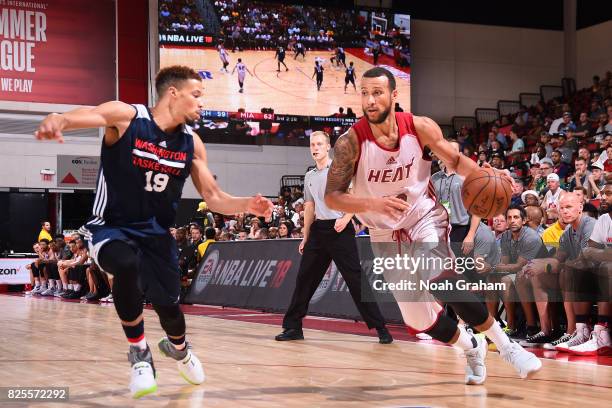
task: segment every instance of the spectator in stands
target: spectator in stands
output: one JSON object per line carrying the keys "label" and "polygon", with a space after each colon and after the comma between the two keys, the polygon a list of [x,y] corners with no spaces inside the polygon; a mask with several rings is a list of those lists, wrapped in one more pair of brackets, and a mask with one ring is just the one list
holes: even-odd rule
{"label": "spectator in stands", "polygon": [[540,161],[545,158],[547,154],[544,146],[542,143],[538,142],[536,145],[536,151],[532,153],[530,161],[531,164],[539,164]]}
{"label": "spectator in stands", "polygon": [[581,112],[580,115],[578,124],[576,126],[575,136],[582,138],[588,138],[592,130],[592,126],[589,120],[587,112]]}
{"label": "spectator in stands", "polygon": [[578,157],[583,158],[587,164],[588,165],[592,164],[591,163],[591,153],[588,148],[584,147],[581,147],[578,151]]}
{"label": "spectator in stands", "polygon": [[513,127],[511,131],[510,132],[510,138],[512,142],[512,147],[510,153],[512,154],[521,153],[525,151],[525,144],[524,142],[517,132],[518,132],[518,129]]}
{"label": "spectator in stands", "polygon": [[568,191],[573,191],[577,187],[586,187],[589,185],[588,178],[591,174],[587,169],[587,163],[584,158],[578,157],[575,161],[575,171],[574,175],[570,177],[570,182],[568,187]]}
{"label": "spectator in stands", "polygon": [[238,236],[237,240],[240,241],[244,241],[248,239],[248,233],[244,230],[239,230],[238,232]]}
{"label": "spectator in stands", "polygon": [[278,231],[278,227],[270,227],[268,230],[268,239],[277,239],[279,238]]}
{"label": "spectator in stands", "polygon": [[562,156],[562,152],[558,150],[554,150],[551,157],[553,164],[553,172],[558,175],[561,180],[565,180],[566,177],[569,171],[569,167],[561,160]]}
{"label": "spectator in stands", "polygon": [[538,193],[534,190],[527,190],[522,193],[521,196],[522,203],[524,204],[524,207],[531,206],[540,206],[539,197]]}
{"label": "spectator in stands", "polygon": [[[585,265],[579,258],[582,251],[587,245],[596,221],[582,213],[582,204],[577,195],[569,193],[562,198],[560,204],[560,214],[563,222],[569,226],[561,236],[558,250],[553,258],[536,259],[522,270],[523,282],[531,282],[542,328],[540,332],[525,341],[524,345],[540,346],[548,344],[546,348],[553,349],[558,346],[565,350],[583,343],[589,340],[590,332],[588,325],[590,302],[575,302],[575,285],[580,275],[586,273]],[[554,314],[550,315],[548,305],[551,300],[550,291],[561,291],[567,322],[567,328],[566,333],[554,333],[552,324],[556,323]]]}
{"label": "spectator in stands", "polygon": [[605,113],[601,106],[597,100],[592,100],[591,103],[590,110],[590,114],[589,114],[591,121],[595,122],[599,120],[601,114]]}
{"label": "spectator in stands", "polygon": [[605,185],[605,178],[603,177],[604,169],[603,165],[598,162],[591,164],[591,174],[587,178],[588,180],[587,195],[590,201],[590,199],[598,198],[600,195],[604,185]]}
{"label": "spectator in stands", "polygon": [[250,230],[247,239],[256,239],[256,235],[257,231],[261,228],[261,224],[260,220],[256,217],[253,217],[250,222]]}
{"label": "spectator in stands", "polygon": [[38,242],[39,242],[43,239],[47,239],[47,244],[52,241],[51,230],[51,225],[49,221],[43,221],[41,224],[41,230],[39,233],[38,238]]}
{"label": "spectator in stands", "polygon": [[269,236],[268,229],[264,227],[263,227],[259,229],[256,234],[256,240],[265,240],[269,239]]}
{"label": "spectator in stands", "polygon": [[493,168],[501,170],[504,169],[504,160],[502,155],[498,152],[494,153],[493,152],[492,158],[490,163]]}
{"label": "spectator in stands", "polygon": [[541,237],[545,230],[544,226],[542,225],[542,221],[544,217],[544,213],[541,207],[538,204],[534,205],[524,206],[527,216],[526,225],[531,228],[535,230],[537,234]]}
{"label": "spectator in stands", "polygon": [[540,142],[544,145],[546,152],[546,157],[550,157],[554,149],[550,142],[551,138],[549,132],[545,131],[541,133],[540,138]]}
{"label": "spectator in stands", "polygon": [[571,112],[564,112],[562,117],[562,121],[557,130],[558,133],[565,133],[569,130],[575,131],[577,126],[573,123],[572,119]]}
{"label": "spectator in stands", "polygon": [[500,144],[500,145],[504,150],[508,148],[508,144],[505,135],[499,131],[499,127],[496,125],[491,126],[491,131],[496,135],[496,139]]}
{"label": "spectator in stands", "polygon": [[515,179],[515,183],[512,189],[511,203],[509,204],[514,205],[519,205],[523,204],[522,195],[525,189],[524,182],[520,179]]}
{"label": "spectator in stands", "polygon": [[284,221],[279,225],[278,230],[279,238],[289,238],[291,237],[291,233],[292,227],[291,223],[287,221]]}
{"label": "spectator in stands", "polygon": [[194,219],[201,227],[206,228],[214,225],[214,217],[212,213],[208,208],[206,201],[201,201],[198,206]]}
{"label": "spectator in stands", "polygon": [[557,146],[556,150],[561,152],[561,160],[564,164],[569,165],[572,163],[573,154],[577,149],[577,144],[574,149],[568,147],[567,142],[567,137],[565,133],[557,135]]}
{"label": "spectator in stands", "polygon": [[[506,212],[509,229],[501,235],[501,261],[492,272],[508,275],[505,281],[515,283],[517,290],[520,289],[517,273],[531,261],[542,254],[545,250],[541,239],[536,231],[526,225],[527,219],[527,213],[521,206],[510,206]],[[534,335],[537,331],[535,315],[532,309],[532,304],[529,302],[530,296],[521,296],[520,298],[527,320],[527,336]],[[519,328],[517,327],[510,327],[512,336],[517,338]],[[510,305],[505,302],[506,308]]]}
{"label": "spectator in stands", "polygon": [[198,245],[197,249],[198,253],[198,259],[202,259],[206,251],[206,250],[211,242],[215,242],[215,238],[216,232],[214,228],[210,227],[209,227],[205,229],[205,241]]}
{"label": "spectator in stands", "polygon": [[199,257],[198,248],[201,243],[203,243],[202,236],[202,232],[201,227],[197,226],[191,226],[191,244],[187,250],[187,266],[189,271],[195,270],[200,260]]}
{"label": "spectator in stands", "polygon": [[565,192],[560,186],[560,180],[558,175],[554,173],[547,175],[547,186],[548,190],[545,195],[541,205],[542,208],[546,213],[547,224],[551,224],[558,219],[558,208],[560,199]]}

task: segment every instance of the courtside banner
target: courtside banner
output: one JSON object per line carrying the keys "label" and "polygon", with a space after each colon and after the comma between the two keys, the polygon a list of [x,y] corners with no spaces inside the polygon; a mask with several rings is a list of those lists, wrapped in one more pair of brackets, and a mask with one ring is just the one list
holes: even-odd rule
{"label": "courtside banner", "polygon": [[198,45],[203,46],[210,46],[214,45],[214,38],[213,36],[201,34],[196,32],[178,31],[163,31],[159,33],[159,45],[177,45],[196,46]]}
{"label": "courtside banner", "polygon": [[26,266],[32,263],[36,259],[14,258],[0,258],[0,284],[26,284],[30,283],[30,273]]}
{"label": "courtside banner", "polygon": [[[217,305],[283,312],[287,309],[294,289],[301,256],[298,251],[300,240],[293,239],[267,240],[220,242],[210,244],[193,280],[186,301],[190,303]],[[356,319],[361,320],[344,280],[333,262],[332,262],[315,293],[309,307],[309,314]],[[390,321],[401,321],[401,314],[391,294],[377,292],[375,295],[384,316]],[[372,254],[368,237],[357,237],[357,243],[362,265],[369,280],[374,278],[372,271]]]}
{"label": "courtside banner", "polygon": [[104,101],[116,99],[115,0],[50,0],[44,1],[0,0],[0,100],[81,105],[96,105]]}

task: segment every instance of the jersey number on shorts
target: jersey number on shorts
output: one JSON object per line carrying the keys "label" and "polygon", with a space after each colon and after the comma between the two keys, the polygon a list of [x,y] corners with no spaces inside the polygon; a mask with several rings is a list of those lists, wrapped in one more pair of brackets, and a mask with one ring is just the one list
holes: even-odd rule
{"label": "jersey number on shorts", "polygon": [[150,192],[153,191],[157,192],[161,192],[165,190],[169,180],[169,175],[160,173],[153,175],[153,171],[149,171],[145,173],[146,177],[145,190]]}

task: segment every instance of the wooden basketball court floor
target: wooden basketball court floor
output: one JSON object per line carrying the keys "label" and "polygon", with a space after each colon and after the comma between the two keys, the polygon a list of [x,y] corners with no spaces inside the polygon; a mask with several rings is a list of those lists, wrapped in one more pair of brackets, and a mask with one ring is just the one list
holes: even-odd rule
{"label": "wooden basketball court floor", "polygon": [[[294,60],[293,53],[288,51],[285,63],[290,68],[287,72],[281,64],[281,72],[277,72],[277,62],[274,58],[274,51],[248,51],[229,53],[230,64],[228,68],[230,74],[220,72],[222,65],[217,51],[212,49],[182,48],[161,48],[160,53],[160,68],[177,64],[186,65],[200,71],[208,71],[213,78],[204,80],[205,93],[204,98],[205,109],[227,111],[236,111],[240,108],[245,108],[247,112],[259,112],[264,107],[272,107],[276,113],[287,114],[328,116],[337,112],[339,107],[351,107],[358,117],[362,115],[359,88],[359,79],[362,73],[374,66],[365,60],[347,52],[346,63],[353,61],[356,69],[357,79],[357,92],[350,85],[344,95],[344,84],[345,72],[344,67],[338,68],[330,64],[331,51],[317,51],[307,52],[305,61],[301,56]],[[397,78],[398,99],[404,111],[410,111],[410,79]],[[239,93],[237,73],[230,75],[239,57],[252,73],[252,77],[247,73],[244,85],[244,93]],[[316,81],[312,79],[315,57],[324,58],[324,80],[320,91],[316,91]]]}
{"label": "wooden basketball court floor", "polygon": [[[114,407],[385,407],[428,406],[447,407],[548,407],[605,406],[612,396],[612,366],[544,360],[543,370],[532,380],[520,380],[495,352],[487,356],[488,380],[484,386],[467,386],[463,384],[464,358],[452,348],[436,344],[396,341],[390,345],[379,345],[374,337],[305,329],[306,341],[276,342],[273,338],[279,331],[278,325],[249,322],[250,314],[242,314],[246,321],[221,318],[187,315],[188,338],[205,367],[207,378],[204,384],[197,386],[188,385],[178,374],[174,361],[162,357],[155,346],[153,353],[158,375],[158,393],[136,401],[131,399],[127,388],[129,377],[126,342],[112,305],[87,304],[53,299],[1,295],[0,300],[0,340],[0,387],[69,386],[70,400],[66,403],[31,403],[30,406]],[[155,312],[145,310],[145,329],[149,344],[153,346],[162,335]],[[26,406],[2,402],[1,406]]]}

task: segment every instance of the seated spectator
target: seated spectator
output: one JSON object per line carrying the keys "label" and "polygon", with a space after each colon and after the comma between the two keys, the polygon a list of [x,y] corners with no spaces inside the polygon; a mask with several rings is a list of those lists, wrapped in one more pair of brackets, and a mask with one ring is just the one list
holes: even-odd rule
{"label": "seated spectator", "polygon": [[566,163],[562,162],[562,153],[559,149],[552,152],[551,158],[553,163],[553,172],[558,175],[559,178],[565,182],[566,177],[569,171],[569,168]]}
{"label": "seated spectator", "polygon": [[523,204],[522,197],[522,192],[523,194],[525,188],[524,183],[521,179],[515,179],[515,183],[513,186],[511,200],[511,205],[519,205]]}
{"label": "seated spectator", "polygon": [[561,198],[565,192],[560,186],[560,180],[558,175],[554,173],[547,175],[547,186],[548,190],[544,196],[541,206],[546,213],[547,224],[551,224],[558,219],[558,205]]}
{"label": "seated spectator", "polygon": [[512,154],[521,153],[525,151],[525,144],[521,137],[517,134],[518,130],[514,127],[510,132],[510,138],[512,142],[512,147],[510,153]]}
{"label": "seated spectator", "polygon": [[541,207],[538,204],[534,205],[524,206],[527,215],[526,224],[529,227],[535,230],[539,234],[537,235],[541,237],[545,230],[544,226],[542,224],[544,217],[544,213]]}
{"label": "seated spectator", "polygon": [[277,239],[279,238],[278,231],[278,227],[270,227],[268,230],[268,239]]}
{"label": "seated spectator", "polygon": [[265,240],[269,239],[268,229],[266,228],[260,228],[257,232],[255,240]]}
{"label": "seated spectator", "polygon": [[558,134],[559,133],[565,133],[569,130],[575,131],[577,126],[573,123],[572,119],[571,112],[564,112],[562,117],[562,121],[559,125],[557,129]]}
{"label": "seated spectator", "polygon": [[61,297],[67,299],[79,299],[82,295],[81,290],[82,286],[81,282],[84,280],[86,267],[83,266],[89,257],[83,241],[79,239],[77,240],[72,240],[69,245],[73,256],[70,260],[62,261],[58,261],[59,274],[64,288],[62,292],[58,292],[55,296]]}
{"label": "seated spectator", "polygon": [[587,163],[584,158],[578,157],[575,161],[575,171],[574,175],[570,177],[570,183],[569,181],[568,191],[573,191],[577,187],[588,187],[588,177],[591,173],[587,168]]}
{"label": "seated spectator", "polygon": [[524,207],[531,206],[540,206],[539,197],[538,193],[536,191],[532,190],[527,190],[522,193],[521,196],[522,203],[524,204]]}
{"label": "seated spectator", "polygon": [[248,233],[244,230],[239,230],[238,232],[238,236],[237,240],[240,241],[244,241],[248,239]]}
{"label": "seated spectator", "polygon": [[292,226],[290,222],[286,221],[279,225],[278,234],[279,232],[279,238],[291,238],[291,234]]}
{"label": "seated spectator", "polygon": [[593,163],[590,168],[591,174],[587,177],[588,181],[587,194],[589,200],[599,198],[602,190],[605,185],[605,180],[603,176],[603,165],[600,163]]}
{"label": "seated spectator", "polygon": [[215,242],[215,240],[216,232],[214,228],[210,227],[208,227],[205,231],[205,241],[199,244],[197,248],[198,253],[198,257],[201,261],[205,253],[207,248],[211,242]]}
{"label": "seated spectator", "polygon": [[261,224],[260,220],[256,217],[253,217],[250,222],[250,230],[248,234],[247,239],[255,239],[257,238],[256,234],[259,229],[261,228]]}
{"label": "seated spectator", "polygon": [[95,263],[91,263],[86,270],[86,274],[89,291],[86,295],[81,298],[81,299],[89,301],[94,301],[99,300],[103,297],[107,296],[110,290],[107,285],[106,281],[104,280],[102,275],[105,274]]}

